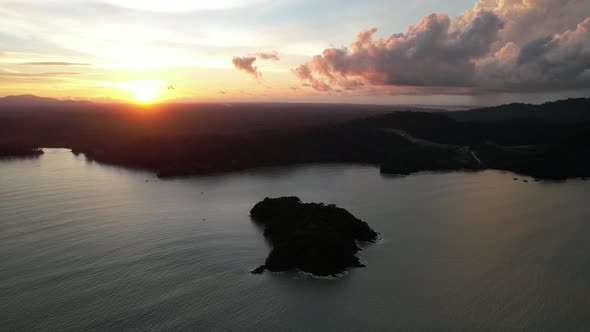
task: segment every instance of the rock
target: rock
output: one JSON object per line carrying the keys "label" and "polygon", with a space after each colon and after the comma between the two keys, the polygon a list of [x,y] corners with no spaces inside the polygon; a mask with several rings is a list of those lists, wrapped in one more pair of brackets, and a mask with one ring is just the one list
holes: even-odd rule
{"label": "rock", "polygon": [[251,271],[252,274],[260,274],[264,273],[264,272],[266,269],[265,265],[263,265]]}
{"label": "rock", "polygon": [[273,199],[267,198],[255,205],[250,214],[254,221],[264,226],[264,235],[270,242],[273,248],[266,260],[265,264],[252,271],[252,273],[261,273],[266,270],[277,272],[294,269],[321,276],[337,275],[352,267],[363,267],[356,255],[360,249],[357,245],[357,241],[366,242],[374,242],[378,235],[367,223],[355,217],[347,211],[334,205],[327,205],[315,203],[302,203],[298,197],[283,197]]}

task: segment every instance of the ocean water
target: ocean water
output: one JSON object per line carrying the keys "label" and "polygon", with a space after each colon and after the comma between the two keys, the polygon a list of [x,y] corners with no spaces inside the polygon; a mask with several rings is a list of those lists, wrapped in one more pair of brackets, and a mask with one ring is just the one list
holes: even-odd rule
{"label": "ocean water", "polygon": [[[427,173],[404,177],[381,176],[375,167],[363,166],[320,165],[262,169],[222,175],[159,181],[151,174],[91,162],[64,149],[47,149],[42,158],[0,160],[0,331],[250,331],[363,331],[486,330],[557,331],[590,329],[590,182],[574,180],[563,182],[513,182],[514,174],[492,171],[473,173]],[[382,234],[382,242],[370,245],[359,255],[368,268],[355,269],[342,278],[321,280],[295,273],[253,275],[248,272],[263,263],[269,251],[261,231],[249,218],[249,209],[262,198],[295,195],[306,201],[334,203],[347,209]]]}

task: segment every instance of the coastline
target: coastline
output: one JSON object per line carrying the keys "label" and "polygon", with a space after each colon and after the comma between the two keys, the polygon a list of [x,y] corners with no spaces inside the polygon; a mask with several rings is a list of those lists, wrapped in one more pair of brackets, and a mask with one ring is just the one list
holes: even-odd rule
{"label": "coastline", "polygon": [[16,146],[0,146],[0,159],[26,158],[32,158],[40,156],[44,154],[43,148],[35,148]]}

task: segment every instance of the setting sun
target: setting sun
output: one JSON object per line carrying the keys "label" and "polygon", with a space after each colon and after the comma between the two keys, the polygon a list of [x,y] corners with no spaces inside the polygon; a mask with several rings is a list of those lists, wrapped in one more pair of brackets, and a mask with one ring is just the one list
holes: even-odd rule
{"label": "setting sun", "polygon": [[156,97],[157,92],[153,89],[149,88],[145,89],[139,89],[133,93],[133,97],[136,101],[144,103],[148,103],[153,101]]}
{"label": "setting sun", "polygon": [[163,82],[153,81],[134,81],[123,84],[122,88],[127,91],[131,92],[131,97],[135,102],[142,103],[151,103],[159,99],[160,96],[164,90],[168,83]]}

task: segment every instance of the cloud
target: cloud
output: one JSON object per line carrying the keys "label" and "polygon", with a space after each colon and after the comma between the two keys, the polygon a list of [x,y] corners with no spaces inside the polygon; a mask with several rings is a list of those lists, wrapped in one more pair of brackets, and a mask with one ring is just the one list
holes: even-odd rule
{"label": "cloud", "polygon": [[[470,10],[453,19],[443,14],[432,14],[425,17],[416,24],[408,26],[405,33],[396,33],[384,38],[376,38],[377,28],[361,31],[354,42],[347,48],[329,48],[292,70],[297,77],[314,89],[323,92],[339,90],[369,90],[380,89],[385,93],[395,93],[391,87],[407,87],[401,90],[417,93],[421,90],[428,93],[438,90],[455,90],[461,93],[484,93],[493,91],[514,92],[529,92],[589,88],[590,52],[590,2],[575,0],[558,1],[546,0],[481,0]],[[572,18],[581,19],[572,25]]]}
{"label": "cloud", "polygon": [[3,70],[0,70],[0,76],[7,77],[18,77],[39,78],[52,77],[56,76],[71,75],[77,75],[81,73],[71,72],[53,72],[33,73],[29,73],[15,72]]}
{"label": "cloud", "polygon": [[573,29],[551,36],[542,37],[532,40],[521,47],[511,42],[507,44],[498,52],[477,64],[479,85],[490,90],[512,92],[528,92],[558,90],[571,90],[589,88],[590,84],[588,77],[590,70],[590,18],[588,18]]}
{"label": "cloud", "polygon": [[280,61],[280,58],[277,52],[265,53],[259,52],[261,53],[255,53],[254,55],[262,60]]}
{"label": "cloud", "polygon": [[260,81],[261,83],[262,79],[262,72],[257,68],[259,67],[254,66],[254,62],[259,58],[263,60],[280,61],[280,56],[276,52],[266,53],[260,52],[253,54],[253,56],[242,57],[234,56],[232,60],[233,65],[237,69],[245,72],[251,75]]}
{"label": "cloud", "polygon": [[587,69],[582,72],[582,73],[577,76],[577,79],[583,81],[590,81],[590,69]]}
{"label": "cloud", "polygon": [[[117,6],[143,11],[152,12],[174,13],[181,12],[207,11],[226,10],[265,5],[270,0],[232,0],[198,1],[192,0],[169,0],[164,2],[159,0],[127,0],[123,1],[115,0],[102,0],[96,2],[104,5]],[[69,5],[79,5],[81,1],[75,0],[58,0],[59,3]],[[37,4],[38,0],[19,0],[20,2]]]}
{"label": "cloud", "polygon": [[299,79],[309,82],[302,85],[305,87],[311,87],[316,90],[324,92],[330,91],[332,90],[331,86],[326,83],[321,79],[317,79],[313,77],[313,72],[309,65],[305,64],[291,70]]}
{"label": "cloud", "polygon": [[85,63],[65,62],[52,62],[46,61],[48,62],[29,62],[21,63],[22,65],[43,66],[91,66],[93,65],[89,63]]}
{"label": "cloud", "polygon": [[475,65],[473,61],[486,55],[497,38],[503,24],[497,16],[490,12],[479,11],[470,23],[458,29],[452,28],[451,19],[445,14],[432,14],[422,19],[418,24],[408,27],[406,33],[393,34],[387,38],[374,39],[375,28],[360,32],[349,48],[328,48],[320,55],[314,56],[311,61],[294,69],[295,74],[300,78],[309,82],[314,88],[320,87],[322,91],[327,91],[326,85],[337,86],[346,90],[354,89],[367,85],[448,86],[462,86],[468,83],[474,75]]}
{"label": "cloud", "polygon": [[235,68],[241,71],[243,71],[249,74],[258,79],[262,78],[261,77],[261,73],[257,70],[259,69],[253,65],[256,60],[256,57],[233,57],[232,61],[234,65]]}
{"label": "cloud", "polygon": [[466,12],[456,19],[457,24],[461,24],[469,21],[474,13],[479,10],[486,10],[491,11],[499,17],[505,22],[505,27],[500,34],[500,42],[497,46],[496,50],[502,48],[506,43],[511,42],[521,46],[533,40],[550,35],[558,34],[575,28],[577,24],[583,21],[590,16],[590,2],[585,0],[504,0],[500,1],[496,0],[480,0],[475,5],[473,9]]}
{"label": "cloud", "polygon": [[17,82],[24,83],[28,82],[45,83],[49,83],[61,81],[64,81],[64,76],[74,75],[78,75],[81,73],[71,72],[53,72],[33,73],[29,73],[17,72],[0,69],[0,82],[8,82],[12,83]]}

